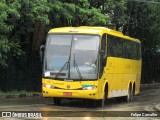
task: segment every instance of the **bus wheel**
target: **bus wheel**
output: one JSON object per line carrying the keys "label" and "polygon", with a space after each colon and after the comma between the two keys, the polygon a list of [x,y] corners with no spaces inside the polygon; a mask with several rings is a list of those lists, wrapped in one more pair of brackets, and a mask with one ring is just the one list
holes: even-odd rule
{"label": "bus wheel", "polygon": [[104,91],[103,99],[96,101],[98,102],[98,106],[103,108],[105,103],[106,95],[106,91]]}
{"label": "bus wheel", "polygon": [[60,105],[61,102],[61,98],[53,98],[54,104],[56,105]]}
{"label": "bus wheel", "polygon": [[130,86],[128,90],[128,95],[126,97],[126,102],[131,102],[133,97],[133,91],[131,85]]}

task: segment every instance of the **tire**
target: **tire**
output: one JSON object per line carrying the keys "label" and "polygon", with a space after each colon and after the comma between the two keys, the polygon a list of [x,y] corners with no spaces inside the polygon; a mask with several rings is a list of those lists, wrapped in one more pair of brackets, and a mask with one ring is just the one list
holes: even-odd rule
{"label": "tire", "polygon": [[103,99],[99,100],[97,100],[98,107],[104,108],[106,98],[107,94],[106,92],[108,91],[105,90],[103,95]]}
{"label": "tire", "polygon": [[116,98],[117,102],[121,103],[122,102],[131,102],[133,98],[133,91],[131,85],[130,86],[128,90],[128,95],[127,96],[119,97]]}
{"label": "tire", "polygon": [[131,84],[128,90],[128,95],[126,97],[126,102],[131,102],[133,98],[133,90],[131,86]]}
{"label": "tire", "polygon": [[60,105],[61,103],[61,98],[53,98],[54,104],[56,105]]}

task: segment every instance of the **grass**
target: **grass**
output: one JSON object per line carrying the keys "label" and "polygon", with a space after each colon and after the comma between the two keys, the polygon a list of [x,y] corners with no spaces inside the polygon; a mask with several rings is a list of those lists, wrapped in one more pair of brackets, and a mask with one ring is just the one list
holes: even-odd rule
{"label": "grass", "polygon": [[18,90],[7,91],[5,92],[0,90],[0,95],[7,95],[20,94],[36,94],[40,92],[28,91],[23,90],[17,91]]}

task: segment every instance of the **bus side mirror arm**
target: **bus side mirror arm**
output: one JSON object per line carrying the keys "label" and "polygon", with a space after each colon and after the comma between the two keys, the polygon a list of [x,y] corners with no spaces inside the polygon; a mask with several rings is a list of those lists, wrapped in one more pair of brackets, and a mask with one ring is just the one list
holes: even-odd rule
{"label": "bus side mirror arm", "polygon": [[102,63],[103,61],[103,66],[106,66],[106,61],[107,57],[104,57]]}
{"label": "bus side mirror arm", "polygon": [[100,54],[102,59],[102,65],[105,66],[106,66],[106,60],[107,56],[106,58],[104,50],[100,50]]}
{"label": "bus side mirror arm", "polygon": [[44,51],[45,47],[46,46],[42,45],[40,47],[40,58],[42,63],[43,63]]}

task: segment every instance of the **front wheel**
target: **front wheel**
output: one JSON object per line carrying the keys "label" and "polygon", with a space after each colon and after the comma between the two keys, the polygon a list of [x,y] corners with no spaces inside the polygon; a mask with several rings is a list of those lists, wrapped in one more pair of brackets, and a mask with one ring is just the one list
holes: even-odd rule
{"label": "front wheel", "polygon": [[98,106],[102,107],[103,108],[105,104],[105,102],[107,95],[107,91],[104,91],[103,98],[103,99],[96,101],[98,102]]}

